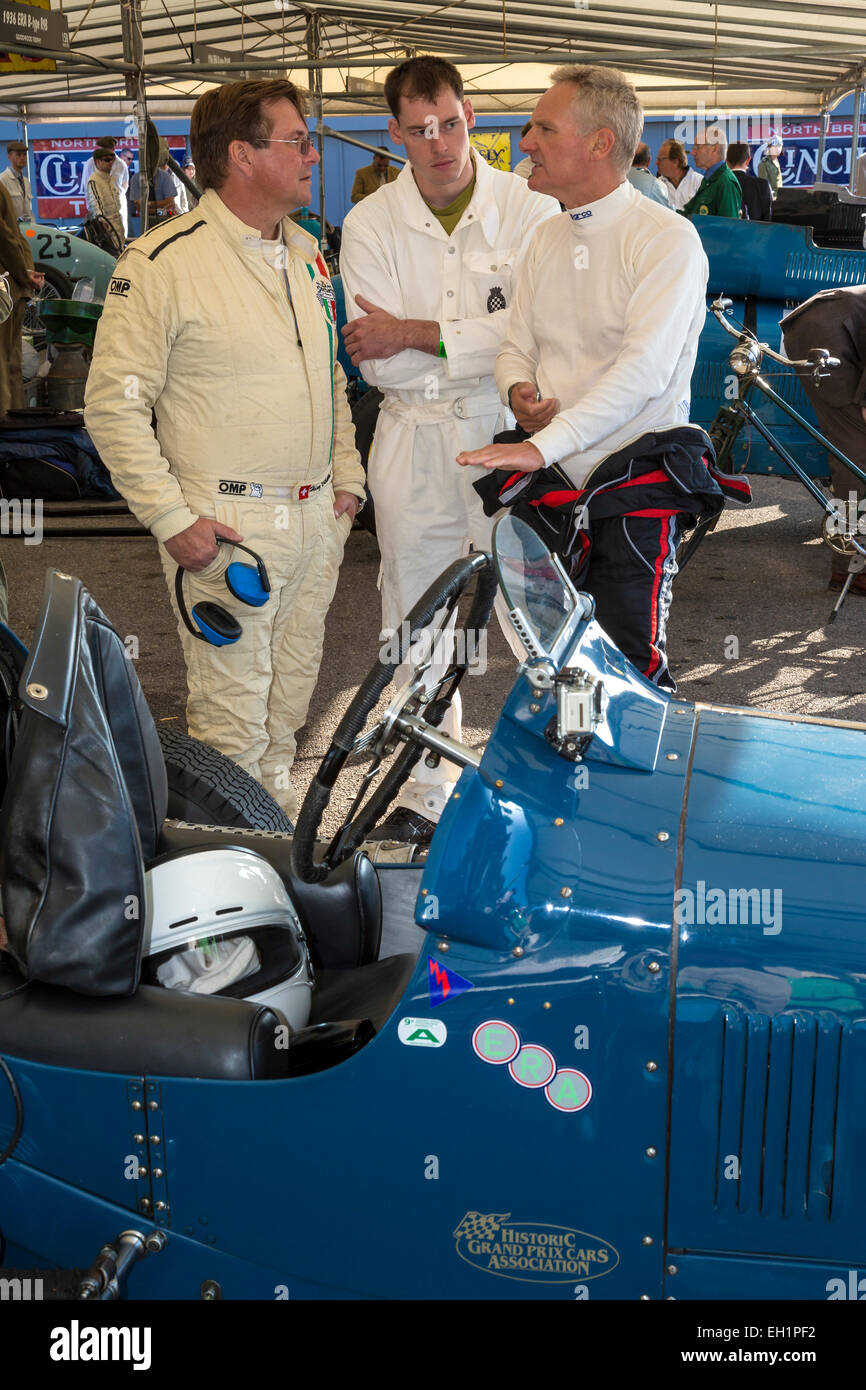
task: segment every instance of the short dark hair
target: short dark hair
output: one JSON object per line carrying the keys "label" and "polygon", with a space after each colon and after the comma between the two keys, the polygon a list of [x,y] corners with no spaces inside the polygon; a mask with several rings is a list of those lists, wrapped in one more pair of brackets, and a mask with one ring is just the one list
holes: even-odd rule
{"label": "short dark hair", "polygon": [[450,88],[461,102],[465,98],[462,78],[457,68],[445,59],[429,55],[423,55],[403,61],[389,72],[384,83],[385,98],[394,118],[399,119],[400,98],[435,100],[443,88]]}
{"label": "short dark hair", "polygon": [[728,148],[726,159],[728,165],[732,167],[741,163],[747,162],[750,156],[750,146],[745,142],[734,142]]}
{"label": "short dark hair", "polygon": [[634,167],[640,168],[649,166],[651,159],[651,155],[649,147],[645,142],[640,142],[636,148],[632,163]]}
{"label": "short dark hair", "polygon": [[190,124],[190,145],[197,172],[197,181],[201,189],[220,188],[228,176],[228,149],[232,141],[241,140],[262,148],[272,125],[264,108],[266,103],[287,99],[304,119],[306,114],[301,90],[288,80],[275,78],[228,83],[211,89],[198,98],[192,110]]}

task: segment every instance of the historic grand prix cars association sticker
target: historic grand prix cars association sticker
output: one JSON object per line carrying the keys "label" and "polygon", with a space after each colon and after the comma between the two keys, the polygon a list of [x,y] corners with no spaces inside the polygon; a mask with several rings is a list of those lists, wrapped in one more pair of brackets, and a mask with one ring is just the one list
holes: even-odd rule
{"label": "historic grand prix cars association sticker", "polygon": [[453,1233],[456,1243],[456,1253],[470,1265],[489,1273],[524,1282],[567,1283],[575,1280],[586,1281],[603,1276],[617,1267],[620,1258],[618,1251],[603,1239],[567,1226],[512,1220],[510,1213],[482,1213],[471,1211],[466,1213]]}

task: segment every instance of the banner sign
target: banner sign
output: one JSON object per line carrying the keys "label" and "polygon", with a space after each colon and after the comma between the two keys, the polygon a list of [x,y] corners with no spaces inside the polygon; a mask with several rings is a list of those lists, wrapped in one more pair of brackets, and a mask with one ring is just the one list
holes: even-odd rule
{"label": "banner sign", "polygon": [[[60,50],[69,48],[68,22],[63,13],[51,11],[50,0],[36,0],[31,4],[18,3],[18,0],[0,0],[0,49],[5,41],[38,49]],[[0,73],[30,71],[56,71],[55,60],[0,52]]]}
{"label": "banner sign", "polygon": [[510,156],[510,135],[506,132],[484,131],[473,131],[470,135],[470,143],[473,149],[483,157],[492,167],[509,172],[511,167]]}
{"label": "banner sign", "polygon": [[[81,138],[34,139],[30,145],[35,167],[35,179],[34,190],[37,221],[76,221],[87,217],[84,183],[84,168],[94,149],[96,137]],[[167,141],[170,152],[177,162],[181,163],[187,147],[187,137],[180,135],[169,135]],[[135,155],[129,172],[134,172],[138,169],[137,140],[119,138],[115,150],[130,149]]]}
{"label": "banner sign", "polygon": [[[247,55],[234,51],[224,50],[207,44],[195,42],[192,46],[193,63],[222,68],[228,63],[242,62]],[[226,75],[233,80],[253,80],[275,78],[284,78],[286,74],[286,67],[273,69],[234,70]]]}

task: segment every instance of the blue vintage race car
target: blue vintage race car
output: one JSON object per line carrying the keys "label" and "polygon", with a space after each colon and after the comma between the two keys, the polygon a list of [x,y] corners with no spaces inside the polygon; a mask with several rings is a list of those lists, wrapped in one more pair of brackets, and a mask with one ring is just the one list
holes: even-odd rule
{"label": "blue vintage race car", "polygon": [[[87,1268],[87,1296],[185,1299],[408,1298],[608,1300],[845,1298],[866,1262],[866,1110],[866,926],[864,912],[866,730],[860,725],[679,702],[646,682],[619,653],[534,533],[508,518],[497,528],[494,553],[456,562],[414,608],[399,651],[379,658],[345,715],[307,796],[293,838],[165,823],[165,791],[152,721],[119,638],[76,579],[50,572],[39,630],[20,676],[20,714],[0,821],[0,865],[7,948],[0,983],[0,1265]],[[489,617],[497,582],[524,660],[483,756],[453,743],[437,727]],[[463,767],[424,864],[372,862],[359,848],[422,750]],[[372,770],[345,823],[327,846],[316,837],[332,789],[347,761],[369,756]],[[431,687],[424,634],[475,584],[450,671]],[[408,655],[416,669],[383,716],[375,713],[397,662]],[[255,944],[233,984],[224,971]],[[24,658],[5,642],[7,668]],[[180,990],[168,977],[189,968]]]}

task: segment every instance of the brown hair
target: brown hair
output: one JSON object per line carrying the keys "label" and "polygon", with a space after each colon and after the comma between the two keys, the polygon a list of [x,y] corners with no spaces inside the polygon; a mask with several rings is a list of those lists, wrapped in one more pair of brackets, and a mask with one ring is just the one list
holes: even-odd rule
{"label": "brown hair", "polygon": [[264,109],[266,103],[282,100],[291,101],[301,117],[305,117],[302,91],[286,79],[264,79],[229,83],[211,89],[198,98],[192,110],[190,124],[190,145],[197,172],[197,183],[202,190],[209,188],[218,189],[225,182],[228,172],[228,149],[232,141],[241,140],[262,148],[273,125]]}
{"label": "brown hair", "polygon": [[405,61],[394,68],[387,75],[384,86],[385,97],[394,118],[399,120],[400,99],[404,96],[410,100],[419,98],[435,101],[443,88],[450,88],[461,102],[465,98],[462,78],[457,68],[447,60],[430,55],[422,55]]}
{"label": "brown hair", "polygon": [[745,142],[734,142],[728,147],[727,156],[727,164],[732,167],[749,160],[750,154],[750,146]]}
{"label": "brown hair", "polygon": [[674,139],[663,140],[659,150],[667,146],[668,152],[667,157],[677,164],[684,172],[689,169],[688,160],[684,145],[680,142]]}

